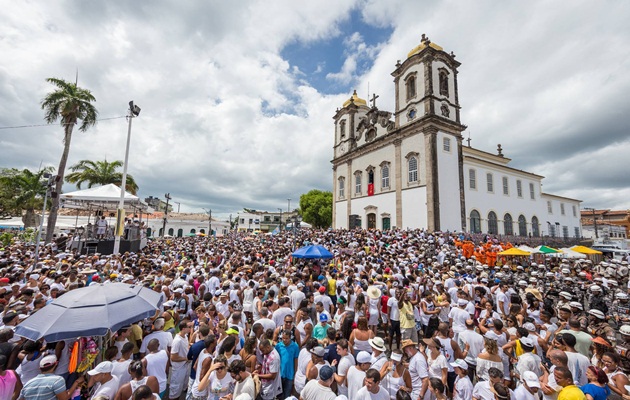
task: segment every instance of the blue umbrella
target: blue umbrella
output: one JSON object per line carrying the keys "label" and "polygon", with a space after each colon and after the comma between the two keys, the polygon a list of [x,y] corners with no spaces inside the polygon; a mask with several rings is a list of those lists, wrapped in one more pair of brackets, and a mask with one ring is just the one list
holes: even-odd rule
{"label": "blue umbrella", "polygon": [[161,305],[163,299],[161,294],[143,286],[120,283],[111,283],[107,284],[97,284],[67,292],[25,320],[15,328],[15,333],[32,340],[44,339],[49,342],[86,336],[104,336],[110,331],[116,331],[122,327],[152,316]]}
{"label": "blue umbrella", "polygon": [[292,253],[293,258],[318,259],[329,259],[334,257],[327,249],[322,246],[318,245],[309,245],[311,246],[306,246],[299,249]]}

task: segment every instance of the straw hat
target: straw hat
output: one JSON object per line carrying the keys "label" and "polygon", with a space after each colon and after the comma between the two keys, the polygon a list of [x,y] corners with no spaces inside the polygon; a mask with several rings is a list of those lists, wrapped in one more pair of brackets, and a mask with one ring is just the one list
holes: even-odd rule
{"label": "straw hat", "polygon": [[372,299],[377,299],[381,297],[381,291],[378,287],[374,286],[370,286],[369,288],[368,286],[367,293],[368,297]]}

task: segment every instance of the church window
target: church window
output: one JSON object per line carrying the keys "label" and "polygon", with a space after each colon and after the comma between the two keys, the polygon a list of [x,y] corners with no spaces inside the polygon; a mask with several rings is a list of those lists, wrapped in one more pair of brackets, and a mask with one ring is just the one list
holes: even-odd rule
{"label": "church window", "polygon": [[505,195],[509,195],[509,191],[508,178],[504,176],[502,178],[503,194]]}
{"label": "church window", "polygon": [[418,162],[417,157],[413,156],[409,158],[408,165],[408,179],[410,183],[413,182],[417,182],[418,180]]}
{"label": "church window", "polygon": [[580,236],[580,231],[579,227],[574,227],[574,230],[575,238],[579,238]]}
{"label": "church window", "polygon": [[531,223],[532,225],[532,236],[537,237],[541,236],[540,235],[539,228],[539,222],[537,217],[535,215],[532,219]]}
{"label": "church window", "polygon": [[568,239],[569,235],[569,231],[568,226],[563,226],[562,229],[563,233],[563,237],[565,240]]}
{"label": "church window", "polygon": [[469,185],[470,189],[476,189],[476,170],[474,169],[469,169]]}
{"label": "church window", "polygon": [[532,183],[529,184],[530,193],[530,197],[533,201],[535,198],[535,191],[534,184]]}
{"label": "church window", "polygon": [[518,219],[519,236],[527,236],[527,223],[526,218],[522,215],[520,215]]}
{"label": "church window", "polygon": [[375,129],[371,128],[366,134],[366,142],[369,142],[375,139],[377,134]]}
{"label": "church window", "polygon": [[381,172],[382,184],[381,188],[384,189],[388,189],[390,186],[390,181],[389,168],[388,164],[386,164],[381,167]]}
{"label": "church window", "polygon": [[487,173],[487,191],[491,193],[493,193],[493,176],[491,173]]}
{"label": "church window", "polygon": [[385,230],[389,230],[391,227],[391,221],[390,217],[383,217],[382,220],[382,229]]}
{"label": "church window", "polygon": [[439,74],[439,85],[440,95],[448,97],[449,93],[449,91],[448,72],[446,70],[442,69]]}
{"label": "church window", "polygon": [[344,120],[343,119],[340,123],[340,137],[341,139],[345,139],[346,135],[346,121]]}
{"label": "church window", "polygon": [[443,150],[446,152],[450,152],[451,148],[451,143],[450,138],[445,137],[444,139],[443,137]]}
{"label": "church window", "polygon": [[522,182],[521,180],[517,180],[516,182],[517,190],[517,196],[520,198],[522,198]]}
{"label": "church window", "polygon": [[490,234],[494,234],[494,235],[498,234],[498,220],[497,216],[495,212],[491,211],[488,215],[488,233]]}
{"label": "church window", "polygon": [[504,234],[507,235],[513,235],[513,221],[512,216],[508,213],[507,212],[504,216]]}
{"label": "church window", "polygon": [[471,233],[481,233],[481,226],[480,224],[481,220],[479,212],[475,210],[472,210],[470,214],[470,229]]}
{"label": "church window", "polygon": [[561,215],[565,215],[565,205],[564,203],[560,203],[560,209]]}
{"label": "church window", "polygon": [[360,172],[356,172],[355,175],[355,193],[356,195],[360,195],[362,190],[362,173]]}
{"label": "church window", "polygon": [[345,194],[345,179],[346,178],[342,177],[340,178],[339,179],[339,198],[344,198]]}
{"label": "church window", "polygon": [[549,214],[553,214],[552,202],[551,201],[547,201],[547,206],[548,212]]}
{"label": "church window", "polygon": [[374,172],[373,167],[369,167],[371,168],[368,168],[368,184],[374,184]]}
{"label": "church window", "polygon": [[572,205],[572,211],[573,217],[577,217],[577,213],[576,206],[574,205]]}
{"label": "church window", "polygon": [[406,96],[407,100],[411,99],[415,97],[416,97],[416,81],[415,76],[409,76],[406,80]]}

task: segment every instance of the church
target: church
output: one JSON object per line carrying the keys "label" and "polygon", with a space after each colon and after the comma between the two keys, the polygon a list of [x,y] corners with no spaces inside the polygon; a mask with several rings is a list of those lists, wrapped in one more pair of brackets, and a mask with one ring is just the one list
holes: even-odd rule
{"label": "church", "polygon": [[389,229],[394,227],[406,229],[425,228],[431,231],[459,231],[522,236],[581,237],[580,200],[541,192],[543,176],[511,167],[509,158],[503,155],[501,145],[492,153],[471,147],[469,141],[464,145],[462,133],[467,127],[461,123],[457,75],[460,64],[453,53],[447,53],[423,34],[421,43],[410,51],[404,61],[396,64],[392,73],[395,93],[395,112],[378,110],[375,95],[369,103],[354,93],[334,115],[333,199],[333,228]]}

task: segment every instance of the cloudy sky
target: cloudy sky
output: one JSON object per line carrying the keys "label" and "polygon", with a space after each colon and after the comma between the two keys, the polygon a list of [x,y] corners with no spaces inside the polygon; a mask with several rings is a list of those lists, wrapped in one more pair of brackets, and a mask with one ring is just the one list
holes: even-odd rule
{"label": "cloudy sky", "polygon": [[630,31],[627,19],[630,3],[619,1],[526,1],[422,1],[418,0],[220,1],[0,1],[0,153],[0,166],[37,169],[41,165],[57,166],[62,150],[62,131],[58,125],[3,129],[7,127],[44,124],[39,102],[52,87],[44,81],[51,76],[73,81],[78,68],[80,85],[93,91],[102,122],[86,133],[74,132],[69,164],[82,160],[123,160],[127,126],[124,116],[130,99],[143,109],[133,124],[129,171],[140,185],[140,196],[171,194],[185,212],[200,212],[203,206],[224,217],[245,207],[274,211],[287,207],[287,197],[295,206],[300,195],[313,188],[330,190],[334,113],[355,89],[365,98],[369,90],[379,95],[378,108],[394,111],[392,76],[395,62],[405,57],[424,33],[460,60],[459,87],[463,121],[474,146],[493,153],[500,142],[513,166],[546,176],[543,191],[582,199],[585,207],[630,208],[628,112],[630,108]]}

